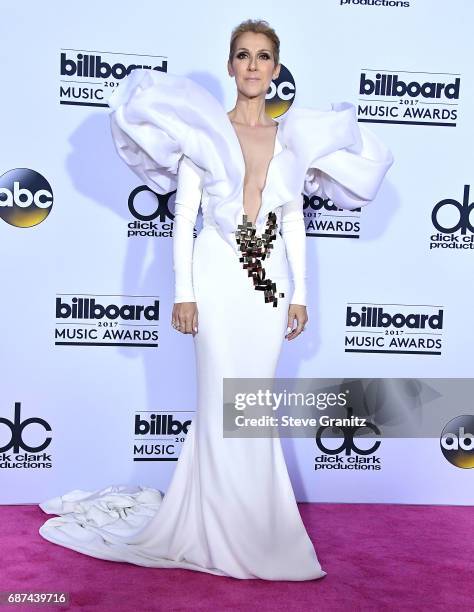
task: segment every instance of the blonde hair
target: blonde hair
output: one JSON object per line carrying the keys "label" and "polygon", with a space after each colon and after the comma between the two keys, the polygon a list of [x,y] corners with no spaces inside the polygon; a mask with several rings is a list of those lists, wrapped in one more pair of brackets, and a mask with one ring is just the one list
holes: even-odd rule
{"label": "blonde hair", "polygon": [[264,20],[255,20],[249,19],[242,22],[233,29],[231,34],[229,56],[229,61],[232,62],[232,58],[235,50],[237,38],[242,34],[246,32],[260,33],[266,35],[270,40],[272,45],[274,57],[275,65],[279,64],[280,48],[280,40],[273,28],[271,28],[268,22]]}

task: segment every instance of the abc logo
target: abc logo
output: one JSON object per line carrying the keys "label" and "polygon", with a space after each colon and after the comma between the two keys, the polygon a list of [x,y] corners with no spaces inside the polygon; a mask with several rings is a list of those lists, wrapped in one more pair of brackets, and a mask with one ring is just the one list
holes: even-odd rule
{"label": "abc logo", "polygon": [[53,204],[53,196],[51,187],[47,180],[36,171],[26,168],[19,168],[8,171],[0,178],[0,217],[6,222],[16,227],[30,227],[40,224],[49,214]]}
{"label": "abc logo", "polygon": [[474,208],[474,203],[469,204],[469,197],[470,185],[464,185],[463,202],[461,203],[456,200],[449,198],[442,200],[435,205],[432,212],[432,222],[435,228],[440,232],[450,234],[461,230],[461,234],[465,235],[467,230],[474,234],[474,227],[470,219],[471,212]]}
{"label": "abc logo", "polygon": [[281,116],[283,114],[290,108],[295,96],[295,85],[293,77],[287,68],[281,63],[280,73],[278,78],[271,81],[269,89],[266,96],[266,103],[265,110],[273,118]]}
{"label": "abc logo", "polygon": [[441,449],[445,458],[452,464],[461,468],[474,468],[474,415],[461,415],[451,420],[444,428],[441,435],[440,440]]}

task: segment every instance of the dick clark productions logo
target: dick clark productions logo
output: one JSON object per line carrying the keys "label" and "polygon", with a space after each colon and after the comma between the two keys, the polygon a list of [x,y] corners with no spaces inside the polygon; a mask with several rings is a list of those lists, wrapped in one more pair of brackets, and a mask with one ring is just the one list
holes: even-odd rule
{"label": "dick clark productions logo", "polygon": [[36,447],[28,444],[23,437],[25,429],[31,425],[36,424],[43,428],[45,432],[51,432],[51,427],[47,421],[39,417],[32,417],[21,420],[20,414],[21,402],[15,402],[14,417],[13,421],[4,417],[0,417],[0,425],[4,425],[9,429],[11,434],[10,438],[6,444],[0,447],[0,452],[7,452],[11,450],[15,453],[19,453],[20,449],[32,453],[43,451],[50,443],[52,438],[46,435]]}

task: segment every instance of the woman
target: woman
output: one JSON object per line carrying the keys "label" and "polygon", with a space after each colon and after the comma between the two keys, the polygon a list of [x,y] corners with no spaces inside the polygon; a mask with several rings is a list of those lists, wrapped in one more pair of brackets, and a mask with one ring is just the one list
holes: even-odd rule
{"label": "woman", "polygon": [[[197,368],[197,408],[166,495],[152,488],[113,486],[95,492],[75,491],[41,504],[42,510],[62,516],[48,520],[39,530],[44,539],[96,557],[152,567],[184,568],[226,576],[275,580],[311,580],[326,576],[299,514],[279,438],[232,438],[223,436],[223,378],[273,378],[284,337],[294,339],[303,331],[308,319],[306,311],[305,233],[301,189],[330,197],[337,205],[352,209],[372,201],[393,159],[388,149],[367,129],[358,126],[353,105],[343,103],[328,111],[294,108],[278,124],[265,114],[265,94],[279,70],[279,38],[266,22],[248,20],[232,32],[228,65],[229,75],[235,78],[237,90],[236,106],[227,113],[211,94],[188,78],[145,69],[134,69],[110,99],[112,132],[118,153],[151,190],[164,194],[176,189],[173,252],[175,276],[175,299],[171,324],[180,332],[193,335]],[[200,203],[203,211],[203,228],[193,243],[193,230]]]}

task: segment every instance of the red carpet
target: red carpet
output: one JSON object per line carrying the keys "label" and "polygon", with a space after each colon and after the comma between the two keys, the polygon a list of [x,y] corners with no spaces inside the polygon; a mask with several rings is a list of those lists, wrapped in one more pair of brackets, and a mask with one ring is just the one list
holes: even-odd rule
{"label": "red carpet", "polygon": [[70,605],[7,606],[9,610],[77,610],[104,612],[126,611],[255,610],[262,612],[280,610],[342,611],[395,610],[428,611],[472,608],[474,597],[474,511],[473,507],[371,504],[299,504],[302,516],[315,545],[320,562],[328,575],[319,580],[304,582],[275,582],[226,578],[185,570],[143,568],[123,563],[110,562],[88,557],[45,541],[37,533],[40,524],[48,518],[36,505],[0,506],[0,521],[2,556],[0,591],[14,590],[65,591],[70,593]]}

